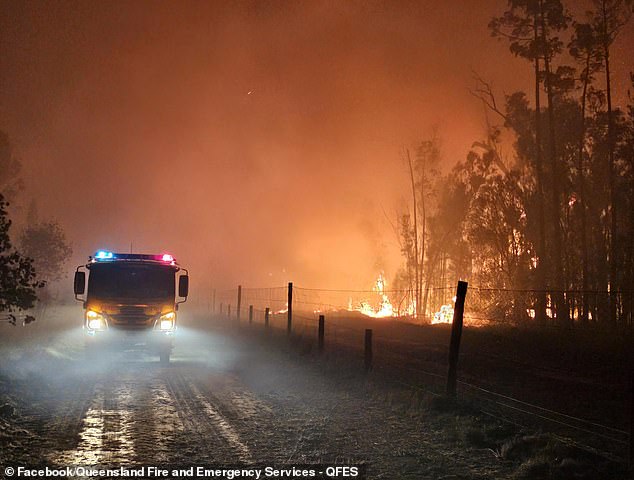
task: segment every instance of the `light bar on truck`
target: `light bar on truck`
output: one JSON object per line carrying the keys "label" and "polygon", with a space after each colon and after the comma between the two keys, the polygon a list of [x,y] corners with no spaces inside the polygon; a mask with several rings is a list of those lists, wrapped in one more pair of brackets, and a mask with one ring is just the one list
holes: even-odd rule
{"label": "light bar on truck", "polygon": [[100,250],[95,253],[94,257],[89,258],[94,262],[109,261],[116,260],[139,261],[153,261],[171,265],[176,265],[176,259],[170,254],[139,254],[115,253],[105,250]]}

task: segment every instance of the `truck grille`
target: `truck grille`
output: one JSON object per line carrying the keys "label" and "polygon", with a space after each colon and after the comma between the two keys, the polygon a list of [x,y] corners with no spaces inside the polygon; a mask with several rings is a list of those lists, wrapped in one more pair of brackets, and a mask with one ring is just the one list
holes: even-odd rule
{"label": "truck grille", "polygon": [[141,306],[121,306],[118,313],[109,315],[112,321],[112,326],[116,327],[133,328],[145,328],[153,325],[152,316],[145,313],[145,307]]}

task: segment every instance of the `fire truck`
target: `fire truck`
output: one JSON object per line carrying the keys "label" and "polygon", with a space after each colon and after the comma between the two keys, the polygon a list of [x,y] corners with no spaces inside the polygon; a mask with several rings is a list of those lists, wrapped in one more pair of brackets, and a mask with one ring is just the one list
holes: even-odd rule
{"label": "fire truck", "polygon": [[89,260],[87,264],[77,267],[74,279],[75,300],[82,301],[85,312],[83,324],[87,355],[94,355],[107,346],[141,349],[158,355],[162,364],[169,364],[175,334],[177,327],[177,314],[179,305],[187,300],[189,284],[188,271],[180,266],[171,254],[154,255],[117,253],[99,249]]}

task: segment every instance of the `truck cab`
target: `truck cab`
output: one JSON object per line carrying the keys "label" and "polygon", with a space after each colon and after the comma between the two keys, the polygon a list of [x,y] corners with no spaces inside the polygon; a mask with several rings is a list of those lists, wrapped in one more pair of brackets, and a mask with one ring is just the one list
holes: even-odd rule
{"label": "truck cab", "polygon": [[126,254],[100,250],[90,257],[88,263],[77,268],[74,280],[75,299],[82,301],[85,312],[83,324],[87,352],[91,354],[106,346],[142,349],[158,355],[162,364],[169,364],[177,323],[178,305],[186,301],[188,294],[189,279],[187,270],[181,267],[171,255]]}

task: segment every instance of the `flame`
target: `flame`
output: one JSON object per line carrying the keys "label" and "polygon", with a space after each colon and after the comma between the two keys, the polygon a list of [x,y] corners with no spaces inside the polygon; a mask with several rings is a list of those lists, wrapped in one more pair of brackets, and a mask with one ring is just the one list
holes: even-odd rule
{"label": "flame", "polygon": [[274,312],[274,314],[283,314],[288,312],[288,302],[285,302],[285,306],[284,308]]}
{"label": "flame", "polygon": [[386,283],[382,273],[380,273],[372,290],[378,294],[380,298],[380,302],[377,308],[376,308],[369,302],[365,300],[360,301],[358,306],[354,307],[351,297],[349,300],[348,309],[350,311],[357,311],[367,316],[375,318],[379,318],[394,317],[398,315],[395,312],[392,304],[388,296],[385,291]]}
{"label": "flame", "polygon": [[373,318],[385,318],[392,317],[413,316],[416,312],[416,303],[415,299],[411,299],[405,308],[399,307],[395,308],[390,298],[386,289],[387,285],[383,272],[381,272],[374,284],[372,291],[376,293],[378,298],[374,302],[367,299],[354,301],[350,296],[348,300],[348,311],[356,311]]}
{"label": "flame", "polygon": [[439,311],[435,312],[434,316],[431,322],[433,324],[451,324],[453,321],[454,310],[451,304],[446,304],[441,306]]}

